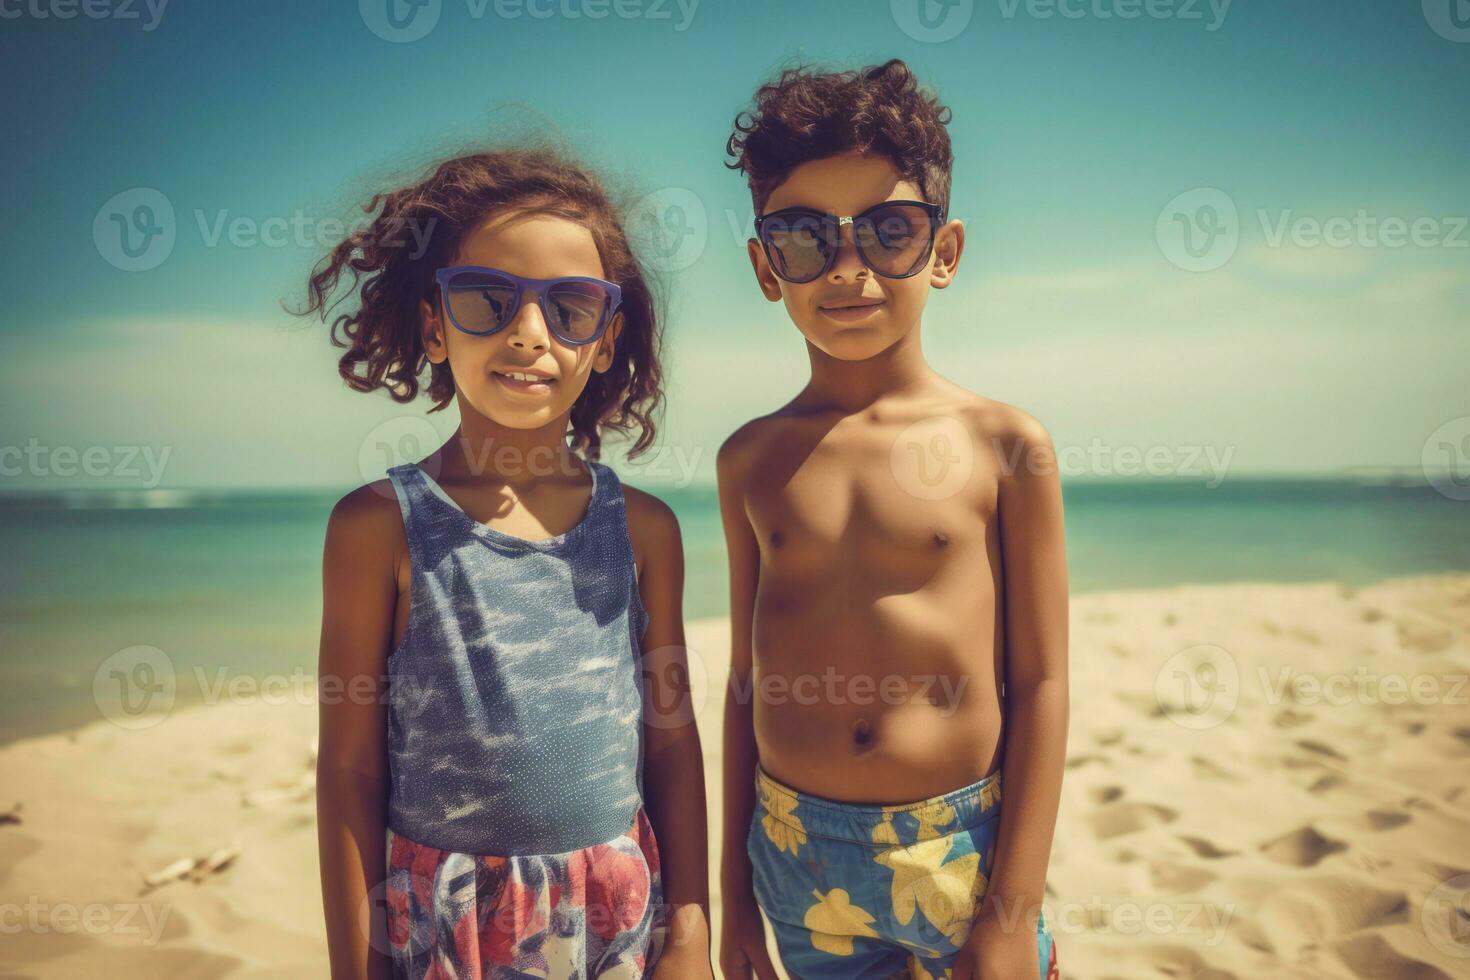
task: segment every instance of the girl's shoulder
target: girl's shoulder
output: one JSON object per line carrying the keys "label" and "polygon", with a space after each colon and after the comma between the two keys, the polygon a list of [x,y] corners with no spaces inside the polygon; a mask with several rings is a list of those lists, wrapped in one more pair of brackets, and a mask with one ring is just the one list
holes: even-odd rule
{"label": "girl's shoulder", "polygon": [[392,482],[385,478],[359,487],[341,497],[333,507],[327,523],[326,540],[327,550],[360,561],[395,569],[407,557],[407,539],[400,508]]}
{"label": "girl's shoulder", "polygon": [[682,554],[681,533],[676,515],[668,504],[656,496],[623,482],[622,487],[629,534],[638,567],[641,571],[648,560],[662,561],[674,553]]}

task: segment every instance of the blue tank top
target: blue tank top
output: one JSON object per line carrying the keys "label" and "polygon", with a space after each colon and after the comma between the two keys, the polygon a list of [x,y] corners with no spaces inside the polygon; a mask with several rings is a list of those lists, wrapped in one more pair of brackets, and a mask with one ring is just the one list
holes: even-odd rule
{"label": "blue tank top", "polygon": [[628,830],[643,799],[641,640],[648,620],[640,600],[620,480],[608,466],[590,461],[594,487],[584,519],[564,534],[537,542],[506,534],[471,518],[416,464],[403,464],[387,471],[400,502],[412,568],[411,606],[405,636],[388,661],[388,761],[391,783],[387,824],[395,832],[430,847],[472,854],[554,854],[610,841]]}

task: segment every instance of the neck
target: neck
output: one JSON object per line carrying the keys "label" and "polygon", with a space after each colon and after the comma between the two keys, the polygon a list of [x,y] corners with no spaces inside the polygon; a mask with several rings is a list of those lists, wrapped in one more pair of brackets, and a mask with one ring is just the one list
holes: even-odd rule
{"label": "neck", "polygon": [[581,474],[584,468],[568,446],[566,436],[570,414],[566,412],[544,426],[527,429],[505,426],[479,413],[460,399],[461,424],[452,437],[441,449],[443,468],[449,475],[487,480],[514,486],[553,476],[573,476]]}
{"label": "neck", "polygon": [[807,342],[812,378],[805,390],[812,406],[823,405],[850,414],[862,411],[883,398],[913,392],[923,387],[934,378],[933,371],[923,358],[917,325],[888,348],[872,357],[855,361],[843,360],[830,355]]}

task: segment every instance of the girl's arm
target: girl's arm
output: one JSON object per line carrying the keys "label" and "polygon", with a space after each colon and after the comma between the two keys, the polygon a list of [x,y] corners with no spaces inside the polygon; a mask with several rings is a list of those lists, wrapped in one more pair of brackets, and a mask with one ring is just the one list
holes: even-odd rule
{"label": "girl's arm", "polygon": [[649,618],[643,641],[645,716],[645,758],[644,777],[647,808],[659,850],[665,904],[668,908],[670,931],[655,974],[656,978],[713,978],[710,960],[707,811],[702,750],[690,697],[690,679],[682,616],[684,561],[679,524],[671,509],[656,497],[625,486],[630,533],[640,560],[639,585],[641,599]]}
{"label": "girl's arm", "polygon": [[1068,589],[1061,489],[1054,447],[1046,430],[1030,416],[1015,412],[997,444],[1019,465],[1000,477],[998,499],[1003,576],[1004,655],[1004,740],[999,831],[986,899],[977,916],[970,944],[971,962],[955,969],[955,977],[1038,977],[1036,930],[1061,794],[1069,716],[1068,661]]}
{"label": "girl's arm", "polygon": [[387,798],[385,665],[393,634],[398,591],[396,568],[405,538],[390,484],[385,481],[347,494],[334,508],[327,527],[323,566],[323,611],[318,679],[320,741],[317,768],[317,809],[321,883],[332,978],[391,978],[384,911],[385,825]]}

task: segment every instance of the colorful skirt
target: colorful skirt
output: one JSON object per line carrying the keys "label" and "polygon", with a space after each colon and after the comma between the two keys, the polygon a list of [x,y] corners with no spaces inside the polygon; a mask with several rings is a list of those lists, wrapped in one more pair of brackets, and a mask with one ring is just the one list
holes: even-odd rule
{"label": "colorful skirt", "polygon": [[649,976],[667,938],[668,925],[661,884],[659,855],[651,823],[640,805],[628,832],[608,842],[560,854],[499,856],[465,854],[421,845],[388,829],[387,937],[396,977],[417,980],[523,980],[527,978],[599,978],[637,980]]}

